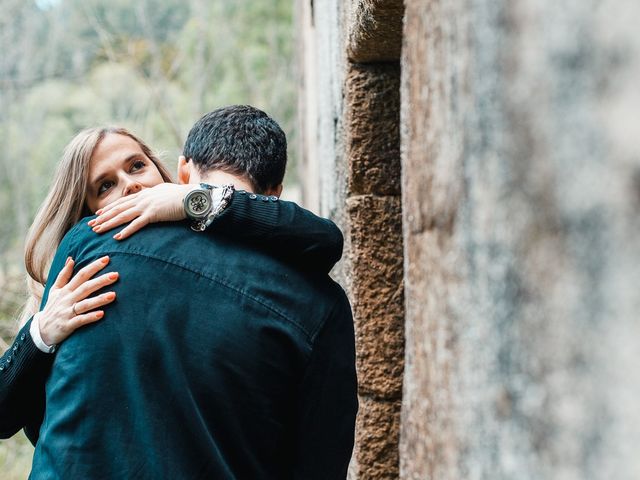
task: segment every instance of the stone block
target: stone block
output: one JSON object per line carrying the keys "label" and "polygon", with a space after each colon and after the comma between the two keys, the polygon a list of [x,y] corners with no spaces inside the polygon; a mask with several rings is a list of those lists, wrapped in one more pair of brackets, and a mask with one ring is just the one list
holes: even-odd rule
{"label": "stone block", "polygon": [[392,401],[383,401],[361,396],[356,428],[356,446],[350,472],[350,478],[357,478],[361,480],[394,480],[399,478],[399,463],[398,444],[399,440],[401,404],[400,400]]}
{"label": "stone block", "polygon": [[358,196],[347,199],[348,233],[348,262],[352,278],[349,291],[351,297],[356,328],[358,373],[360,393],[379,398],[395,399],[401,396],[404,352],[404,312],[401,207],[399,197]]}
{"label": "stone block", "polygon": [[347,74],[345,88],[345,132],[346,140],[345,149],[348,167],[348,179],[347,186],[348,194],[355,195],[365,194],[400,195],[400,136],[399,131],[400,111],[400,69],[398,63],[370,65],[350,65]]}
{"label": "stone block", "polygon": [[400,458],[402,479],[516,478],[526,480],[637,478],[640,474],[640,461],[633,447],[640,440],[640,417],[636,399],[640,396],[639,253],[640,224],[630,185],[640,157],[639,123],[632,120],[638,109],[637,77],[640,70],[640,36],[635,25],[640,14],[639,2],[606,0],[596,10],[581,1],[562,5],[546,0],[495,3],[484,1],[458,2],[407,0],[402,70],[402,141],[404,182],[406,335]]}
{"label": "stone block", "polygon": [[347,51],[348,59],[354,62],[364,63],[396,60],[400,58],[402,43],[402,23],[404,8],[402,0],[358,0],[353,3],[347,22],[348,42]]}

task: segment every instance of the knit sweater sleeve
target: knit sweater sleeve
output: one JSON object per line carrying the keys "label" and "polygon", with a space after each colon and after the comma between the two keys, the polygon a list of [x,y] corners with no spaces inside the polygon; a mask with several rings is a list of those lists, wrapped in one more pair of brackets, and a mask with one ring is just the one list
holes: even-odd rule
{"label": "knit sweater sleeve", "polygon": [[34,343],[29,332],[31,321],[31,318],[18,333],[13,343],[0,358],[0,438],[8,438],[24,427],[30,439],[34,445],[37,438],[37,433],[44,414],[44,386],[53,361],[53,355],[41,352]]}
{"label": "knit sweater sleeve", "polygon": [[235,191],[230,204],[212,224],[206,232],[215,235],[226,235],[260,245],[287,261],[294,263],[298,268],[327,274],[342,256],[343,236],[340,230],[331,220],[320,217],[292,202],[281,200],[274,196],[265,196],[242,191]]}

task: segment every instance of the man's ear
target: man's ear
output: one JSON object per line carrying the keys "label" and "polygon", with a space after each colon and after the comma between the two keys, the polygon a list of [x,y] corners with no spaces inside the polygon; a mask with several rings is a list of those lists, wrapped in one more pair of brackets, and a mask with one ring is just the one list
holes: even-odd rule
{"label": "man's ear", "polygon": [[279,198],[281,194],[283,189],[283,184],[280,184],[275,187],[269,188],[269,189],[265,191],[265,195],[274,195]]}
{"label": "man's ear", "polygon": [[177,170],[178,182],[181,184],[189,184],[191,174],[189,166],[189,162],[187,160],[185,156],[181,155],[178,160],[178,172]]}

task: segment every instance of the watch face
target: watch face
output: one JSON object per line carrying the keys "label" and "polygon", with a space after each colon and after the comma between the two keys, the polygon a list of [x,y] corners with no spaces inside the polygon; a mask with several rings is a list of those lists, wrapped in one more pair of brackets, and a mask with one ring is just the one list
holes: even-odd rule
{"label": "watch face", "polygon": [[208,195],[204,192],[200,191],[196,191],[190,193],[187,199],[186,205],[187,209],[187,213],[191,216],[195,217],[199,217],[203,216],[207,214],[210,208],[210,199]]}

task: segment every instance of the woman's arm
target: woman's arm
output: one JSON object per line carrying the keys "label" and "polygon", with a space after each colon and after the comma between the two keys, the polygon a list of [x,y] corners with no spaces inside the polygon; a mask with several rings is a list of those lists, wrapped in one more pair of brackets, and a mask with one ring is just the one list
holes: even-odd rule
{"label": "woman's arm", "polygon": [[[53,362],[54,356],[50,348],[62,342],[78,328],[102,318],[102,312],[93,310],[112,302],[115,298],[110,292],[92,297],[88,296],[104,286],[114,283],[118,278],[111,273],[93,278],[96,273],[104,268],[110,262],[106,256],[93,262],[82,269],[72,278],[74,262],[68,258],[50,289],[47,302],[43,309],[28,321],[18,333],[13,343],[0,358],[0,438],[9,438],[23,427],[33,445],[37,440],[39,428],[43,418],[45,406],[45,384]],[[36,342],[41,343],[40,348]]]}
{"label": "woman's arm", "polygon": [[0,438],[8,438],[12,436],[22,428],[26,430],[29,438],[34,445],[37,439],[37,435],[44,411],[44,385],[53,361],[53,355],[40,351],[35,344],[29,332],[32,320],[29,320],[25,326],[19,331],[13,343],[0,359]]}
{"label": "woman's arm", "polygon": [[[260,195],[242,191],[235,191],[229,204],[219,217],[210,225],[206,232],[215,235],[226,235],[256,243],[262,248],[269,248],[280,256],[302,268],[327,274],[342,255],[343,239],[342,233],[332,221],[317,216],[294,203],[280,200],[276,197]],[[149,223],[181,220],[186,218],[182,203],[185,196],[195,185],[178,185],[165,183],[122,198],[97,212],[99,216],[88,223],[96,232],[103,233],[127,222],[132,222],[113,237],[119,240],[124,239]]]}

